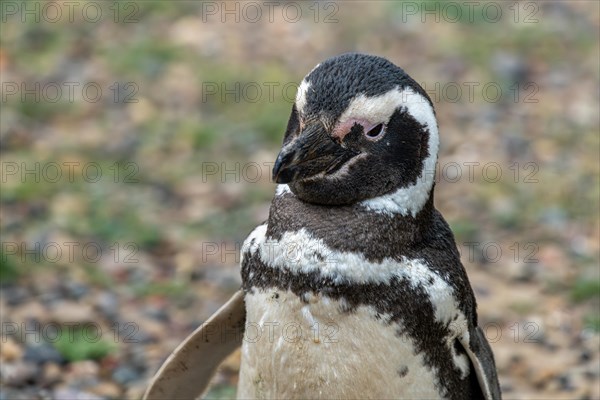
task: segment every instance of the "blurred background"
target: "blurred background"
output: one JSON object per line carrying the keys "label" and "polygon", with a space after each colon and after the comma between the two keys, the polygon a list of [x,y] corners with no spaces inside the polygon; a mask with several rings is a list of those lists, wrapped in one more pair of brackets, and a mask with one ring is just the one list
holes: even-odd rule
{"label": "blurred background", "polygon": [[[246,235],[266,218],[274,187],[270,175],[299,81],[319,61],[349,50],[381,55],[401,66],[427,90],[435,104],[442,134],[435,204],[451,225],[478,300],[480,321],[495,353],[505,399],[596,399],[600,397],[599,144],[599,3],[594,1],[502,2],[199,2],[195,1],[51,2],[1,2],[0,68],[2,89],[0,133],[1,177],[1,286],[0,399],[139,399],[150,377],[180,341],[209,316],[240,287],[239,250]],[[240,358],[237,352],[223,364],[208,398],[234,397]]]}

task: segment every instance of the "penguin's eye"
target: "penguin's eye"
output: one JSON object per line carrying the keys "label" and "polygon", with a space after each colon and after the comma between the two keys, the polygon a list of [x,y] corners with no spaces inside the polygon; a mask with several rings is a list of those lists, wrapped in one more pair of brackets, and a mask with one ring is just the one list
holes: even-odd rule
{"label": "penguin's eye", "polygon": [[380,123],[371,129],[367,132],[364,134],[370,139],[377,139],[383,135],[385,131],[385,127],[384,124]]}

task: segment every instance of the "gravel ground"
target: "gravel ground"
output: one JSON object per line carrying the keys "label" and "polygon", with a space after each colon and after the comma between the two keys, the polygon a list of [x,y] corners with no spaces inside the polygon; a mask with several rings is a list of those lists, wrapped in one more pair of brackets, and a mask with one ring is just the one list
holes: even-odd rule
{"label": "gravel ground", "polygon": [[[435,102],[442,138],[435,203],[452,227],[479,304],[479,318],[495,353],[505,399],[600,399],[600,318],[599,45],[600,10],[597,2],[484,2],[474,6],[472,19],[465,4],[451,8],[444,2],[305,3],[289,2],[275,7],[271,19],[267,7],[257,2],[260,17],[244,2],[227,17],[220,2],[154,2],[101,3],[102,16],[95,20],[91,3],[76,3],[72,20],[63,2],[59,18],[48,3],[28,3],[33,14],[24,13],[22,2],[4,2],[0,40],[0,71],[3,97],[0,124],[0,154],[2,158],[0,300],[0,399],[139,399],[155,370],[183,338],[221,306],[239,286],[239,250],[244,237],[267,216],[274,185],[268,181],[298,82],[318,61],[351,49],[385,56],[400,65],[425,87]],[[235,393],[240,353],[235,353],[222,365],[208,398],[231,398]],[[293,7],[299,7],[303,15],[296,21]]]}

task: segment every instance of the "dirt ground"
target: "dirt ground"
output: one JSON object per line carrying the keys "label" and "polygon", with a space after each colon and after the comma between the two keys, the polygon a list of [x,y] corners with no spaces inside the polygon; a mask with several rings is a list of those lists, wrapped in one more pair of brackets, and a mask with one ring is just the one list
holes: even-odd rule
{"label": "dirt ground", "polygon": [[[138,399],[155,371],[179,342],[223,304],[240,285],[239,251],[246,234],[266,218],[274,187],[269,173],[280,145],[298,83],[321,59],[348,51],[359,51],[388,57],[421,83],[435,103],[441,138],[435,202],[451,226],[479,304],[479,318],[495,353],[505,399],[600,399],[600,266],[599,3],[593,1],[501,2],[283,2],[271,5],[260,2],[19,2],[3,1],[0,28],[0,79],[3,85],[0,118],[1,194],[0,399]],[[236,352],[222,367],[207,398],[234,397],[240,355]]]}

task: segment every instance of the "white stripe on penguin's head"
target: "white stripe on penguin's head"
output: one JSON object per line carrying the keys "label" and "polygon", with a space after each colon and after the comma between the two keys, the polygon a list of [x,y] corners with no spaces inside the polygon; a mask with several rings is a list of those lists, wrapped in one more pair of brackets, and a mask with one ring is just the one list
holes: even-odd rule
{"label": "white stripe on penguin's head", "polygon": [[412,89],[397,87],[383,95],[372,97],[361,95],[352,100],[340,119],[341,122],[351,118],[356,119],[363,118],[375,123],[386,123],[397,108],[403,108],[429,132],[428,145],[428,156],[423,162],[421,174],[415,183],[406,187],[402,187],[391,193],[361,202],[362,205],[368,209],[379,213],[409,215],[415,216],[422,208],[428,199],[433,183],[439,145],[439,136],[438,127],[433,108],[426,98]]}

